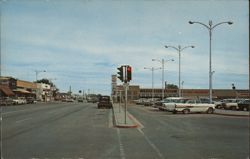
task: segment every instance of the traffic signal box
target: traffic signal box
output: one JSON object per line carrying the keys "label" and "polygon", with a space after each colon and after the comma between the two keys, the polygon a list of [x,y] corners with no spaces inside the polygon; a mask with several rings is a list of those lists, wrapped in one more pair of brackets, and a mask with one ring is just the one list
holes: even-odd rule
{"label": "traffic signal box", "polygon": [[126,67],[127,73],[127,81],[129,82],[132,78],[132,67],[128,66]]}
{"label": "traffic signal box", "polygon": [[118,77],[121,81],[126,83],[130,81],[132,78],[132,67],[127,65],[123,65],[123,66],[117,68],[118,70]]}
{"label": "traffic signal box", "polygon": [[125,66],[122,66],[116,69],[118,69],[118,77],[123,83],[124,79],[124,74],[123,67]]}

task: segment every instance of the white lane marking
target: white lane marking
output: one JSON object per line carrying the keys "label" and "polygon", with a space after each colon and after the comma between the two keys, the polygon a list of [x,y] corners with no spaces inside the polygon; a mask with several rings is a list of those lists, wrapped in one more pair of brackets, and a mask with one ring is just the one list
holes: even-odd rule
{"label": "white lane marking", "polygon": [[16,113],[24,111],[28,111],[39,110],[47,109],[49,107],[40,107],[36,108],[29,108],[15,111],[10,111],[2,113],[2,115],[13,114],[11,113]]}
{"label": "white lane marking", "polygon": [[9,114],[16,113],[24,111],[28,111],[37,110],[42,110],[48,108],[46,107],[41,107],[39,108],[29,108],[15,111],[11,111],[3,113],[1,114],[5,115]]}
{"label": "white lane marking", "polygon": [[[10,112],[5,112],[5,113],[2,113],[3,115],[11,114],[11,113],[21,112],[21,111],[25,111],[26,110],[10,111]],[[30,111],[31,109],[29,109]],[[26,111],[27,111],[27,110]]]}
{"label": "white lane marking", "polygon": [[129,117],[140,129],[144,128],[143,124],[142,124],[132,115],[128,112],[127,112]]}
{"label": "white lane marking", "polygon": [[155,145],[154,143],[149,140],[149,139],[141,129],[142,128],[137,128],[137,129],[143,136],[149,144],[156,152],[158,156],[160,159],[164,159],[164,157],[160,151]]}
{"label": "white lane marking", "polygon": [[120,129],[119,128],[115,129],[117,130],[118,142],[119,140],[120,155],[121,159],[126,159],[125,154],[124,148],[123,144],[121,140]]}
{"label": "white lane marking", "polygon": [[109,112],[109,114],[108,127],[111,128],[113,127],[113,113],[111,109]]}
{"label": "white lane marking", "polygon": [[28,120],[33,119],[31,118],[27,118],[20,120],[16,121],[16,123],[20,123],[25,121]]}

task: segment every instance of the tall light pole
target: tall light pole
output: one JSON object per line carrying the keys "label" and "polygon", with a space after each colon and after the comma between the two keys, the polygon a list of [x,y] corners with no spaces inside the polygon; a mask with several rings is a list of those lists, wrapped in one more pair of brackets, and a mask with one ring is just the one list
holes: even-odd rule
{"label": "tall light pole", "polygon": [[167,60],[163,59],[162,60],[156,59],[152,59],[152,61],[157,61],[161,63],[162,65],[162,99],[164,99],[164,64],[169,61],[174,61],[174,59]]}
{"label": "tall light pole", "polygon": [[156,68],[152,67],[148,68],[149,67],[144,67],[144,69],[148,69],[152,71],[152,100],[153,102],[154,94],[154,70],[162,69],[160,68]]}
{"label": "tall light pole", "polygon": [[39,73],[44,72],[46,72],[46,70],[35,70],[36,76],[36,81],[39,79],[37,78]]}
{"label": "tall light pole", "polygon": [[191,45],[191,46],[180,47],[182,46],[178,45],[178,47],[166,45],[165,48],[172,48],[178,51],[179,57],[179,77],[178,84],[179,82],[179,86],[178,93],[180,98],[181,96],[181,52],[185,49],[189,48],[193,48],[196,47]]}
{"label": "tall light pole", "polygon": [[184,92],[183,94],[184,85],[184,81],[181,82],[182,86],[181,96],[183,96]]}
{"label": "tall light pole", "polygon": [[[38,79],[39,78],[37,78],[39,73],[42,72],[46,72],[46,70],[35,70],[36,76],[36,83]],[[36,84],[36,98],[38,101],[38,94],[39,96],[38,88],[38,84]]]}
{"label": "tall light pole", "polygon": [[222,22],[218,23],[214,25],[213,26],[212,20],[209,20],[209,22],[207,26],[206,24],[199,22],[193,21],[189,21],[189,24],[199,24],[203,26],[208,29],[209,33],[209,102],[212,103],[212,60],[211,49],[212,33],[213,29],[218,26],[222,24],[227,24],[232,25],[233,23],[232,21]]}

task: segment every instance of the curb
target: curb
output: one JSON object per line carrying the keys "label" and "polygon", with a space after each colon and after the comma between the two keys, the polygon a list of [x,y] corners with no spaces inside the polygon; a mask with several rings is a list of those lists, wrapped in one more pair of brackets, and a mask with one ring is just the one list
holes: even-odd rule
{"label": "curb", "polygon": [[250,113],[249,115],[243,115],[231,114],[227,114],[217,113],[213,113],[213,114],[225,116],[230,116],[243,117],[250,117]]}
{"label": "curb", "polygon": [[[226,110],[218,110],[218,108],[216,113],[216,111],[213,113],[217,115],[230,116],[245,117],[250,117],[250,112],[237,112],[237,113]],[[239,114],[242,113],[244,114]]]}
{"label": "curb", "polygon": [[115,115],[114,110],[112,107],[113,117],[113,123],[114,127],[119,128],[137,128],[138,126],[139,125],[134,123],[136,123],[133,119],[130,114],[127,114],[127,117],[132,121],[134,125],[120,125],[116,123],[118,123],[116,118]]}

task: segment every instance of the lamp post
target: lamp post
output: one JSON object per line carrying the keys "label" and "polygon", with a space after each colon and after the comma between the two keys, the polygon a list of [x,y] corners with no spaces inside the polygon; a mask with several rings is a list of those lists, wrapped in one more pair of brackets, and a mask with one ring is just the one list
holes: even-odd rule
{"label": "lamp post", "polygon": [[183,90],[184,86],[183,88],[184,84],[184,81],[181,82],[182,88],[181,95],[183,98],[183,93],[184,95]]}
{"label": "lamp post", "polygon": [[211,49],[212,33],[213,29],[218,26],[222,24],[226,24],[231,25],[234,23],[232,21],[222,22],[218,23],[214,25],[213,26],[212,20],[209,20],[209,22],[207,26],[206,24],[199,22],[193,21],[189,21],[189,24],[199,24],[203,26],[208,29],[209,33],[209,102],[212,103],[212,66]]}
{"label": "lamp post", "polygon": [[[38,79],[39,78],[37,78],[39,73],[42,72],[46,72],[46,70],[35,70],[36,76],[36,83]],[[38,100],[39,93],[38,90],[38,84],[36,84],[36,100]]]}
{"label": "lamp post", "polygon": [[153,102],[154,94],[154,70],[162,69],[160,68],[156,68],[152,67],[148,68],[149,67],[144,67],[144,69],[148,69],[152,71],[152,100]]}
{"label": "lamp post", "polygon": [[190,48],[188,47],[193,48],[196,46],[189,46],[181,47],[179,44],[178,47],[166,45],[165,48],[172,48],[178,51],[179,57],[179,81],[178,79],[179,86],[179,88],[178,93],[180,98],[181,96],[181,52],[185,49]]}
{"label": "lamp post", "polygon": [[36,82],[38,79],[37,78],[39,73],[44,72],[46,72],[46,70],[35,70],[36,74]]}
{"label": "lamp post", "polygon": [[152,61],[157,61],[161,63],[162,65],[162,99],[164,99],[164,64],[169,61],[174,61],[174,59],[165,60],[165,59],[160,60],[158,59],[152,59]]}

